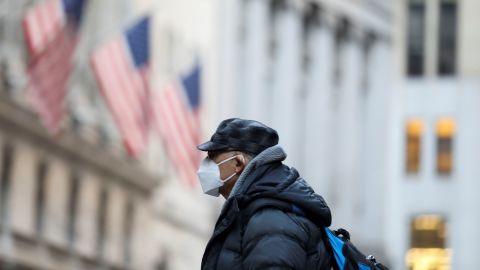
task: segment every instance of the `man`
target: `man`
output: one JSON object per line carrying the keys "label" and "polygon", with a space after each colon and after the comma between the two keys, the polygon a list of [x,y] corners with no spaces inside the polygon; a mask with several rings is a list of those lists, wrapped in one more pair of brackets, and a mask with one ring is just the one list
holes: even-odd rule
{"label": "man", "polygon": [[212,236],[206,248],[202,261],[201,269],[218,269],[222,270],[255,269],[331,269],[330,255],[322,241],[320,226],[329,226],[331,222],[330,210],[323,199],[301,178],[296,170],[283,164],[286,154],[278,144],[279,138],[275,130],[257,121],[234,118],[222,121],[209,141],[198,146],[199,150],[208,152],[208,156],[201,164],[198,173],[203,191],[207,194],[215,196],[222,195],[226,200]]}

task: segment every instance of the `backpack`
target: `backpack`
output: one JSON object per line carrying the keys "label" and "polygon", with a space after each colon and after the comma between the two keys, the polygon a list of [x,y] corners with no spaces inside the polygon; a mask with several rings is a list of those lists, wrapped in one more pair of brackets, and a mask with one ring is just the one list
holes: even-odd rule
{"label": "backpack", "polygon": [[[370,255],[366,256],[356,248],[354,244],[350,240],[350,235],[348,231],[344,229],[332,230],[325,226],[319,230],[322,230],[322,239],[330,253],[332,260],[332,265],[335,270],[388,270],[388,268],[377,262],[374,256]],[[243,206],[240,217],[241,221],[241,234],[242,238],[248,221],[253,214],[259,210],[265,208],[276,208],[285,212],[289,212],[301,216],[308,217],[302,209],[290,203],[275,199],[269,198],[258,198]]]}

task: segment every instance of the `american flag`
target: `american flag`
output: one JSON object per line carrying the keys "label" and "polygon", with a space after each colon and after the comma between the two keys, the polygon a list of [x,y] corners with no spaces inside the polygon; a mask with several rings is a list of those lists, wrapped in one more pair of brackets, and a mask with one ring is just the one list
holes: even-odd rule
{"label": "american flag", "polygon": [[199,65],[195,65],[191,72],[181,78],[179,83],[174,83],[166,87],[157,93],[152,99],[154,103],[152,106],[153,120],[153,124],[157,131],[160,135],[166,148],[168,156],[180,177],[187,183],[194,186],[197,178],[196,173],[198,167],[200,156],[196,148],[200,140],[201,131],[200,128],[200,114],[199,116],[200,103],[201,69]]}
{"label": "american flag", "polygon": [[91,64],[99,86],[123,139],[123,141],[128,153],[132,156],[138,156],[144,149],[147,143],[149,106],[147,102],[149,97],[149,53],[150,17],[143,17],[123,34],[109,41],[93,53],[91,60]]}
{"label": "american flag", "polygon": [[47,0],[39,3],[27,11],[22,20],[22,24],[30,58],[27,70],[28,78],[27,95],[41,119],[43,123],[50,132],[54,133],[58,132],[64,116],[65,107],[64,100],[67,90],[68,79],[71,73],[73,56],[78,38],[78,28],[80,24],[82,12],[85,0]]}

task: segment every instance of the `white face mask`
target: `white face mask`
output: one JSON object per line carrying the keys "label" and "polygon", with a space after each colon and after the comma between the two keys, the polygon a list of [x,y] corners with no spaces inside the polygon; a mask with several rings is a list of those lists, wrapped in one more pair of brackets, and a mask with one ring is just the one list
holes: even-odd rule
{"label": "white face mask", "polygon": [[222,180],[220,177],[220,173],[219,166],[220,165],[234,159],[236,155],[222,161],[217,164],[212,160],[206,157],[202,162],[197,172],[203,192],[206,194],[217,197],[219,196],[219,188],[224,185],[224,183],[231,179],[237,173],[234,173],[225,179]]}

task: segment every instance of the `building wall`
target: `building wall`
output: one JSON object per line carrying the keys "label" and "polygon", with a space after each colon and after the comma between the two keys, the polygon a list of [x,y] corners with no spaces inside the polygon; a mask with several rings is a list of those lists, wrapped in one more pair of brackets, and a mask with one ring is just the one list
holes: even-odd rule
{"label": "building wall", "polygon": [[[24,234],[30,237],[34,237],[34,214],[33,207],[35,204],[35,177],[34,173],[36,157],[31,150],[32,146],[23,142],[17,142],[15,149],[15,154],[18,160],[22,160],[21,164],[18,162],[14,163],[14,173],[19,181],[13,181],[11,187],[11,204],[13,209],[18,209],[11,216],[12,226],[16,228],[20,234]],[[7,142],[7,138],[5,136],[2,141],[2,146]]]}
{"label": "building wall", "polygon": [[[471,0],[466,0],[462,1],[458,1],[457,49],[458,55],[457,59],[458,69],[457,76],[466,79],[477,79],[479,72],[478,58],[480,55],[473,47],[479,42],[480,35],[473,25],[478,24],[478,19],[473,10],[478,9],[479,1]],[[394,4],[394,29],[393,34],[395,38],[395,63],[396,77],[400,79],[404,77],[405,73],[406,58],[405,54],[406,50],[406,38],[407,40],[406,29],[408,20],[407,1],[396,0]],[[430,55],[429,57],[434,59],[429,61],[429,66],[428,77],[437,77],[434,73],[438,41],[434,38],[438,37],[437,26],[439,18],[437,6],[440,1],[434,0],[425,1],[428,11],[426,22],[426,29],[428,33],[426,48],[426,53]]]}
{"label": "building wall", "polygon": [[[2,175],[0,190],[0,208],[5,209],[7,214],[0,217],[0,267],[5,268],[10,266],[22,269],[89,269],[103,267],[114,269],[156,269],[161,266],[170,269],[190,269],[200,264],[202,252],[212,229],[219,206],[213,199],[207,199],[196,189],[187,189],[170,174],[160,187],[154,191],[158,178],[152,176],[137,162],[127,159],[118,160],[107,152],[67,132],[57,141],[51,138],[39,124],[32,113],[19,106],[3,93],[0,105],[0,146],[11,145],[13,150],[10,176],[7,189],[3,185],[6,181]],[[38,169],[40,161],[46,161],[47,169],[44,185],[43,205],[40,209]],[[74,210],[70,207],[74,175],[78,178],[78,192]],[[102,191],[106,194],[105,209],[102,213],[101,198]],[[104,219],[104,236],[100,235],[99,220]],[[74,234],[69,236],[69,225],[73,222]],[[38,217],[43,220],[42,230],[38,229]],[[5,172],[5,168],[1,166],[0,171]],[[5,158],[1,153],[0,162]],[[131,214],[127,209],[132,205]],[[10,118],[11,113],[17,117]]]}
{"label": "building wall", "polygon": [[390,2],[380,1],[315,1],[308,3],[297,1],[226,1],[223,7],[220,53],[222,61],[219,70],[220,99],[219,105],[221,118],[235,116],[258,119],[278,130],[280,137],[280,144],[288,154],[286,164],[297,168],[302,176],[326,199],[333,211],[333,227],[344,227],[351,230],[359,246],[369,253],[373,253],[388,262],[390,258],[385,251],[385,222],[389,214],[385,206],[386,168],[388,115],[382,112],[388,111],[392,55],[390,9]]}
{"label": "building wall", "polygon": [[[20,107],[2,92],[2,100],[0,106],[1,146],[3,150],[6,145],[12,146],[11,165],[6,167],[3,161],[6,157],[2,151],[2,189],[1,208],[8,211],[6,215],[2,215],[0,232],[1,246],[0,260],[3,268],[8,264],[16,267],[32,269],[89,269],[103,265],[116,269],[149,269],[152,258],[146,252],[151,242],[149,237],[153,230],[148,195],[155,184],[152,177],[139,170],[138,165],[131,164],[113,159],[107,155],[102,156],[93,147],[69,134],[63,136],[57,143],[45,133],[31,113]],[[125,228],[126,220],[124,214],[127,200],[134,204],[135,210],[132,216],[131,240],[127,242]],[[78,195],[73,215],[70,205],[72,172],[78,173],[79,181]],[[43,185],[43,201],[40,195],[39,164],[44,161],[47,167]],[[100,213],[99,196],[104,189],[107,193],[105,213]],[[105,219],[105,241],[99,235],[99,218]],[[124,250],[127,245],[131,245],[131,263],[126,262]],[[127,178],[124,170],[111,170],[113,166],[121,165],[132,174]],[[68,234],[68,225],[74,221],[74,233],[71,239]],[[97,155],[105,162],[100,164],[97,160],[88,159],[88,155]],[[82,156],[78,148],[81,144],[87,156]],[[10,175],[8,182],[5,173],[10,167]],[[8,117],[14,113],[16,117]],[[97,243],[103,244],[101,249]],[[39,227],[40,219],[43,225]]]}
{"label": "building wall", "polygon": [[[474,118],[478,113],[478,84],[456,82],[454,87],[450,86],[446,87],[444,81],[422,85],[404,87],[397,90],[404,92],[397,96],[395,113],[392,118],[392,133],[390,145],[395,146],[390,155],[392,159],[391,170],[388,178],[390,182],[388,207],[393,213],[386,229],[389,241],[400,244],[390,246],[393,258],[398,258],[394,265],[404,265],[405,252],[409,249],[410,223],[415,216],[426,214],[438,214],[444,217],[448,223],[448,247],[453,249],[453,256],[452,269],[464,269],[472,267],[478,259],[469,251],[472,247],[467,244],[464,232],[470,226],[478,221],[478,215],[465,213],[473,207],[478,207],[478,201],[471,195],[476,189],[475,184],[472,180],[478,172],[476,167],[471,166],[471,161],[475,159],[477,154],[474,150],[478,143],[474,138],[477,131]],[[435,170],[436,141],[435,126],[439,117],[449,116],[454,118],[457,126],[456,135],[454,139],[454,170],[451,176],[439,176]],[[425,124],[424,136],[422,140],[422,156],[420,173],[415,176],[409,176],[404,170],[405,154],[405,142],[404,131],[406,120],[412,117],[417,117],[423,120]],[[478,239],[478,233],[473,232],[467,236],[471,239]]]}
{"label": "building wall", "polygon": [[[425,74],[414,78],[406,75],[407,1],[317,1],[321,11],[313,17],[320,19],[310,28],[304,28],[309,9],[294,1],[279,1],[279,10],[272,10],[271,1],[229,1],[222,7],[225,11],[220,52],[224,60],[221,64],[219,85],[230,91],[221,92],[221,116],[238,116],[258,119],[277,129],[280,135],[280,143],[289,154],[286,163],[300,169],[300,172],[329,203],[333,211],[334,227],[341,226],[350,229],[360,247],[368,253],[375,253],[393,269],[406,269],[406,256],[411,244],[411,223],[414,218],[423,215],[437,214],[445,218],[448,228],[446,249],[453,249],[452,269],[471,269],[477,260],[466,243],[468,237],[476,242],[479,236],[476,232],[467,234],[478,221],[478,217],[468,210],[479,206],[473,195],[476,188],[473,179],[478,172],[473,163],[477,143],[474,138],[478,128],[474,119],[478,113],[478,52],[473,49],[477,35],[472,10],[479,4],[475,1],[459,1],[458,13],[456,73],[449,76],[440,76],[437,71],[439,2],[435,0],[426,0],[425,43]],[[437,145],[436,124],[444,117],[452,118],[456,127],[453,142],[454,169],[450,176],[441,176],[436,171]],[[406,144],[405,124],[412,118],[422,119],[424,126],[419,174],[411,175],[405,172]],[[350,22],[345,40],[339,42],[337,34],[345,21]],[[365,37],[373,37],[370,47],[365,51]]]}
{"label": "building wall", "polygon": [[[395,18],[394,28],[395,80],[395,89],[391,99],[391,124],[389,140],[393,147],[389,155],[388,177],[389,181],[387,206],[393,212],[386,228],[389,241],[399,244],[389,246],[389,252],[399,269],[406,269],[405,265],[406,255],[410,247],[410,221],[421,215],[436,214],[445,218],[447,225],[447,248],[453,250],[451,269],[471,269],[478,263],[478,258],[471,251],[470,241],[478,241],[480,235],[474,232],[468,234],[464,233],[479,221],[479,216],[469,211],[480,204],[473,196],[474,190],[478,189],[472,179],[478,175],[478,170],[471,162],[477,159],[478,142],[475,138],[478,128],[475,118],[479,113],[478,109],[480,89],[477,59],[480,53],[472,48],[478,39],[478,32],[473,26],[478,19],[470,11],[478,5],[477,1],[458,1],[457,50],[457,71],[451,76],[440,76],[436,71],[436,65],[438,45],[436,30],[438,26],[438,0],[425,1],[427,6],[426,31],[426,45],[427,71],[423,76],[410,77],[406,74],[407,30],[408,15],[407,8],[407,1],[396,1],[394,10]],[[450,176],[439,175],[436,170],[437,141],[436,124],[443,117],[451,117],[456,125],[453,141],[453,170]],[[420,119],[424,124],[421,153],[420,170],[418,174],[411,175],[405,171],[406,147],[405,126],[408,120],[413,118]]]}
{"label": "building wall", "polygon": [[463,77],[470,78],[478,78],[480,71],[480,67],[478,64],[480,60],[480,53],[477,52],[475,44],[480,43],[480,34],[473,25],[478,24],[479,19],[474,11],[480,7],[480,3],[478,1],[470,0],[460,1],[459,9],[460,15],[461,13],[459,24],[459,53],[460,73]]}
{"label": "building wall", "polygon": [[[108,267],[142,269],[152,269],[163,265],[170,269],[193,269],[200,265],[201,255],[212,230],[216,216],[220,209],[220,202],[204,197],[199,186],[191,186],[180,181],[169,161],[160,140],[152,137],[147,153],[138,160],[129,159],[123,150],[120,135],[98,89],[89,65],[89,57],[98,46],[122,32],[141,15],[148,14],[152,16],[153,39],[152,44],[152,91],[159,91],[167,84],[174,82],[198,60],[202,67],[202,97],[207,105],[209,100],[216,100],[216,94],[212,86],[216,74],[217,1],[109,1],[89,1],[86,7],[81,29],[81,39],[75,54],[75,68],[71,78],[67,100],[68,114],[66,121],[66,132],[81,141],[69,141],[67,148],[75,144],[92,146],[97,152],[88,153],[96,160],[86,162],[97,163],[95,167],[65,157],[62,151],[54,152],[41,141],[31,140],[31,130],[5,135],[15,143],[15,153],[21,162],[14,163],[15,179],[12,184],[11,204],[8,209],[15,212],[11,217],[11,222],[2,236],[0,262],[8,258],[19,266],[21,262],[26,262],[33,268],[43,266],[55,269],[92,269],[103,263]],[[21,29],[21,19],[26,9],[39,1],[25,1],[8,0],[1,3],[2,11],[0,18],[0,80],[2,92],[7,92],[6,100],[13,101],[21,109],[31,110],[23,92],[26,83],[25,70],[28,61]],[[41,242],[35,230],[37,180],[36,172],[39,159],[46,159],[49,169],[46,189],[45,232]],[[72,175],[78,175],[79,181],[74,243],[67,241],[69,193],[72,187]],[[104,172],[116,164],[107,165],[94,157],[100,152],[107,155],[109,159],[124,161],[117,164],[119,171],[141,171],[139,175],[126,177],[119,174]],[[100,195],[106,189],[107,199],[105,215],[106,229],[104,239],[99,241],[98,230]],[[206,133],[218,123],[209,116],[216,114],[216,107],[204,105],[202,116]],[[133,203],[132,224],[133,231],[130,241],[125,237],[126,206]],[[46,140],[47,136],[42,133],[49,146],[62,148],[64,135]],[[144,174],[162,184],[147,188],[141,183]],[[126,258],[124,245],[125,241],[131,242],[131,259]],[[85,149],[76,148],[71,151],[82,156]],[[98,252],[98,242],[103,246],[103,253]],[[39,130],[43,130],[36,121],[32,125]],[[123,168],[124,163],[132,163],[133,169],[128,165]],[[44,260],[35,260],[39,253]],[[51,145],[53,141],[58,141],[59,145]],[[4,14],[3,7],[11,12]]]}

